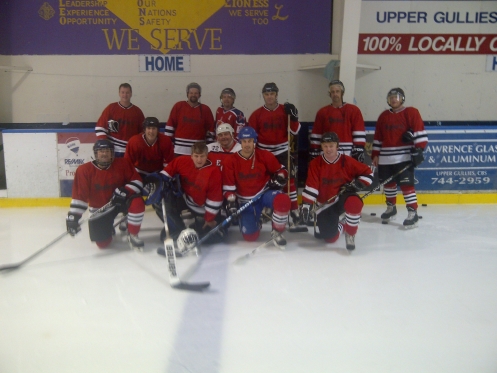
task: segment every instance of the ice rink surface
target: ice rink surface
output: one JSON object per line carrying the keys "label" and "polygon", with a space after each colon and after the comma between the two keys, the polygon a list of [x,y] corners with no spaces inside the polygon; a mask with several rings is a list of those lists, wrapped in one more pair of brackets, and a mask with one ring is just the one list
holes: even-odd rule
{"label": "ice rink surface", "polygon": [[[244,243],[237,228],[230,228],[229,243],[205,248],[200,257],[178,258],[178,272],[183,279],[193,281],[208,280],[212,283],[208,291],[195,293],[173,289],[169,286],[166,259],[158,255],[160,220],[147,208],[141,235],[146,244],[144,254],[133,252],[118,232],[111,249],[101,250],[89,241],[87,224],[74,239],[68,235],[21,268],[0,274],[0,372],[11,373],[53,372],[242,373],[400,372],[405,373],[497,373],[497,205],[431,205],[418,208],[422,218],[417,229],[405,230],[400,226],[407,213],[400,205],[397,221],[383,226],[379,217],[385,206],[365,206],[356,240],[356,251],[347,255],[343,236],[336,244],[326,244],[313,238],[311,233],[285,233],[288,243],[284,252],[268,244],[243,264],[234,264],[237,258],[250,252],[270,236],[270,227],[266,224],[257,243]],[[65,231],[66,208],[0,209],[0,265],[19,262],[44,246]]]}

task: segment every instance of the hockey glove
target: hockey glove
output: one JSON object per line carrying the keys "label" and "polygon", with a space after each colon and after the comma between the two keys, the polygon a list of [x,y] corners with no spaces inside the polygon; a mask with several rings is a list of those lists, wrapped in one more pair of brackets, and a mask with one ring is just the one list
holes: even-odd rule
{"label": "hockey glove", "polygon": [[288,115],[290,115],[290,119],[293,121],[298,121],[298,112],[297,108],[292,104],[287,102],[284,104],[285,112]]}
{"label": "hockey glove", "polygon": [[116,188],[110,201],[112,205],[116,206],[117,209],[121,212],[125,212],[127,208],[127,203],[129,192],[124,188],[126,187],[122,187],[120,188]]}
{"label": "hockey glove", "polygon": [[300,221],[305,224],[306,224],[309,222],[311,211],[311,205],[309,204],[307,204],[303,203],[300,209]]}
{"label": "hockey glove", "polygon": [[415,168],[421,164],[424,160],[423,149],[421,148],[412,148],[411,151],[411,157],[412,163]]}
{"label": "hockey glove", "polygon": [[414,139],[414,135],[412,131],[408,130],[402,136],[402,142],[407,144],[412,143]]}
{"label": "hockey glove", "polygon": [[282,173],[277,173],[273,174],[270,180],[268,185],[269,189],[277,190],[281,190],[287,183],[287,177]]}
{"label": "hockey glove", "polygon": [[358,146],[354,146],[351,151],[351,156],[358,161],[362,163],[364,163],[365,156],[364,151],[364,147]]}
{"label": "hockey glove", "polygon": [[356,193],[359,191],[360,191],[365,188],[365,186],[360,180],[356,179],[354,179],[354,180],[342,186],[340,191],[342,194],[345,193]]}
{"label": "hockey glove", "polygon": [[68,213],[68,215],[66,219],[66,223],[67,231],[70,235],[74,237],[81,229],[79,223],[79,221],[82,215],[72,213]]}
{"label": "hockey glove", "polygon": [[233,194],[231,194],[227,197],[226,210],[227,217],[235,215],[238,209],[238,204],[236,198],[237,197]]}
{"label": "hockey glove", "polygon": [[171,178],[161,173],[154,173],[147,175],[144,181],[145,187],[144,189],[148,191],[148,196],[145,202],[146,205],[150,205],[160,203],[161,199],[170,188],[171,186]]}

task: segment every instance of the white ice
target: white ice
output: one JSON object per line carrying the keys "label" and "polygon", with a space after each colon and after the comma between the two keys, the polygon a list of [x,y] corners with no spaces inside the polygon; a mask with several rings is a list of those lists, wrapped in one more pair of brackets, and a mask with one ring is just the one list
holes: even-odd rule
{"label": "white ice", "polygon": [[[325,244],[313,238],[310,233],[284,233],[289,243],[284,252],[269,244],[240,266],[233,262],[269,238],[270,226],[265,226],[258,242],[245,243],[236,227],[230,228],[230,244],[205,248],[200,259],[190,257],[178,259],[179,274],[186,281],[211,281],[210,289],[200,294],[172,289],[169,285],[166,259],[158,255],[160,221],[151,210],[147,210],[141,234],[146,246],[143,254],[131,251],[118,232],[111,249],[101,250],[89,241],[87,225],[74,239],[68,235],[17,270],[0,273],[0,373],[54,372],[241,373],[341,372],[450,373],[497,373],[497,209],[495,205],[431,205],[418,208],[421,218],[417,229],[405,230],[400,227],[407,211],[400,205],[397,221],[386,225],[379,223],[384,206],[365,206],[356,240],[356,251],[347,256],[343,237],[335,244]],[[0,210],[0,265],[18,262],[28,257],[65,231],[66,208],[10,208]]]}

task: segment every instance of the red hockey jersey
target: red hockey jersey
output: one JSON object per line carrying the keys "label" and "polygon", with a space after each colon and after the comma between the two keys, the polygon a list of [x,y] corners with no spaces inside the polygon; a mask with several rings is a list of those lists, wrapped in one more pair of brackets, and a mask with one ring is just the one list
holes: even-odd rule
{"label": "red hockey jersey", "polygon": [[125,186],[128,191],[132,193],[140,193],[143,186],[140,176],[129,161],[123,158],[115,158],[111,165],[105,169],[101,169],[92,162],[88,162],[78,167],[75,174],[72,191],[72,198],[70,212],[82,215],[89,206],[92,209],[97,209],[103,206],[109,202],[115,189]]}
{"label": "red hockey jersey", "polygon": [[[131,104],[129,107],[124,107],[119,102],[108,104],[102,113],[96,124],[95,130],[97,138],[108,138],[114,145],[115,152],[124,154],[128,140],[133,136],[142,132],[142,125],[145,118],[141,109],[136,106]],[[109,128],[108,123],[111,119],[118,122],[117,128],[113,128]]]}
{"label": "red hockey jersey", "polygon": [[216,121],[216,127],[221,123],[225,123],[230,124],[234,131],[234,137],[237,138],[238,133],[241,128],[246,125],[246,119],[243,112],[236,108],[233,108],[226,111],[222,106],[217,108],[215,117]]}
{"label": "red hockey jersey", "polygon": [[319,155],[321,151],[320,143],[323,133],[328,132],[335,132],[340,140],[339,145],[340,152],[349,156],[353,146],[357,146],[364,147],[366,140],[365,123],[360,109],[355,105],[344,103],[341,107],[336,108],[330,104],[322,108],[317,112],[310,137],[310,153],[315,156]]}
{"label": "red hockey jersey", "polygon": [[205,221],[210,221],[214,220],[220,209],[223,203],[222,186],[222,178],[220,169],[214,165],[211,161],[207,160],[207,162],[202,168],[196,168],[191,156],[184,155],[176,158],[165,167],[162,173],[170,177],[174,177],[175,175],[179,175],[184,198],[189,208],[199,214],[204,214]]}
{"label": "red hockey jersey", "polygon": [[323,155],[316,158],[309,163],[308,174],[305,187],[302,194],[302,202],[311,204],[316,201],[322,204],[327,202],[333,204],[338,200],[331,198],[337,195],[344,184],[348,183],[357,178],[366,186],[371,185],[373,178],[373,174],[370,167],[348,156],[339,153],[337,159],[330,163]]}
{"label": "red hockey jersey", "polygon": [[[424,149],[428,142],[427,133],[418,110],[412,107],[404,107],[401,111],[395,112],[387,110],[380,114],[376,125],[373,144],[372,158],[379,155],[379,164],[385,165],[390,164],[394,164],[411,161],[411,155],[410,151],[413,146]],[[414,139],[412,143],[407,143],[403,142],[402,137],[407,130],[412,131]]]}
{"label": "red hockey jersey", "polygon": [[[285,112],[284,105],[280,104],[273,110],[269,110],[267,107],[263,106],[253,112],[249,119],[248,125],[255,129],[258,136],[257,146],[262,149],[267,150],[276,155],[280,154],[288,150],[288,116]],[[290,132],[296,136],[300,130],[301,126],[298,121],[291,121],[290,128]]]}
{"label": "red hockey jersey", "polygon": [[187,101],[180,101],[175,104],[172,109],[165,128],[165,134],[170,137],[174,138],[175,150],[175,154],[191,155],[191,147],[195,142],[202,141],[213,142],[215,137],[214,118],[209,107],[203,104],[199,104],[192,108]]}
{"label": "red hockey jersey", "polygon": [[222,172],[223,178],[223,191],[225,195],[235,193],[239,199],[241,203],[245,203],[253,198],[263,190],[273,174],[281,170],[287,175],[287,171],[284,167],[273,154],[265,150],[260,149],[256,149],[250,158],[243,157],[240,152],[234,153],[227,157],[223,162]]}
{"label": "red hockey jersey", "polygon": [[151,145],[149,145],[145,138],[144,133],[133,136],[129,141],[126,148],[125,157],[130,161],[141,176],[143,177],[151,173],[161,171],[174,157],[174,146],[172,143],[171,138],[163,134],[159,133],[155,142]]}

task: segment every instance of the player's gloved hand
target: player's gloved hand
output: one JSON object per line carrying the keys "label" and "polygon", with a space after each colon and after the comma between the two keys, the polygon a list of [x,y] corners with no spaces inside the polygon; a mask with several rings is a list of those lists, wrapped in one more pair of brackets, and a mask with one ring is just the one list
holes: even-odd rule
{"label": "player's gloved hand", "polygon": [[358,146],[354,146],[351,151],[351,156],[358,161],[362,163],[364,163],[365,155],[364,147]]}
{"label": "player's gloved hand", "polygon": [[110,201],[112,205],[116,206],[119,211],[123,211],[126,209],[129,192],[124,188],[126,187],[121,187],[115,189]]}
{"label": "player's gloved hand", "polygon": [[305,224],[309,222],[311,211],[311,205],[305,203],[301,205],[300,212],[300,221]]}
{"label": "player's gloved hand", "polygon": [[350,182],[346,184],[343,185],[340,190],[340,193],[356,193],[360,191],[366,187],[366,185],[359,180],[355,179]]}
{"label": "player's gloved hand", "polygon": [[412,131],[409,130],[404,133],[403,132],[402,138],[402,142],[405,143],[412,143],[414,139],[414,135]]}
{"label": "player's gloved hand", "polygon": [[79,221],[82,215],[72,213],[68,213],[68,215],[66,219],[66,223],[67,231],[70,235],[74,237],[81,229],[79,223]]}
{"label": "player's gloved hand", "polygon": [[415,147],[416,148],[411,148],[411,157],[412,163],[415,168],[424,161],[423,149]]}
{"label": "player's gloved hand", "polygon": [[290,115],[290,119],[293,121],[298,121],[298,112],[297,108],[293,104],[286,102],[285,104],[284,102],[285,113],[288,115]]}
{"label": "player's gloved hand", "polygon": [[269,181],[268,186],[270,189],[279,190],[283,188],[287,183],[287,178],[285,174],[280,172],[281,173],[276,173],[272,175],[271,179]]}
{"label": "player's gloved hand", "polygon": [[109,132],[115,133],[119,132],[119,122],[116,121],[112,119],[111,119],[109,120],[108,121],[108,128]]}
{"label": "player's gloved hand", "polygon": [[231,194],[227,197],[226,210],[227,217],[235,215],[238,209],[238,205],[237,201],[236,196],[235,194]]}
{"label": "player's gloved hand", "polygon": [[171,187],[171,178],[166,175],[162,173],[151,173],[145,177],[144,182],[145,186],[144,189],[149,192],[145,203],[146,205],[150,205],[155,204],[160,202],[163,196]]}

